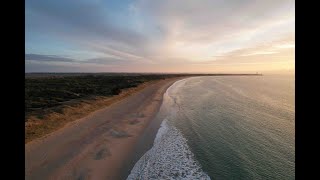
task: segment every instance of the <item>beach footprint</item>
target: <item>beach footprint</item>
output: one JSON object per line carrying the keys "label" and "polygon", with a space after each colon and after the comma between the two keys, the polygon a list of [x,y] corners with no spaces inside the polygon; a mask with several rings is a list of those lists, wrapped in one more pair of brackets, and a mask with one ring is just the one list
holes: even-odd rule
{"label": "beach footprint", "polygon": [[111,153],[109,149],[105,146],[101,147],[103,148],[99,148],[99,150],[94,154],[94,158],[95,160],[99,160],[103,159],[108,156],[111,156]]}
{"label": "beach footprint", "polygon": [[124,131],[111,129],[110,131],[110,135],[113,137],[118,138],[120,138],[130,137],[133,136]]}
{"label": "beach footprint", "polygon": [[134,113],[130,115],[132,118],[141,118],[145,117],[144,113],[140,112],[136,112],[138,113]]}
{"label": "beach footprint", "polygon": [[132,119],[134,120],[130,120],[129,123],[130,125],[134,125],[140,122],[138,119]]}
{"label": "beach footprint", "polygon": [[84,169],[86,170],[83,170],[79,173],[75,173],[77,174],[76,177],[77,177],[76,180],[83,180],[90,179],[90,172],[92,172],[88,169]]}

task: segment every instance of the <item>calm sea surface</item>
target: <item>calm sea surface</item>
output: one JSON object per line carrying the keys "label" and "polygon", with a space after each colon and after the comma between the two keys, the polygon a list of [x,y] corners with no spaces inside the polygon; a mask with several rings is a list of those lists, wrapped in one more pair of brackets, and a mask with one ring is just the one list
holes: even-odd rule
{"label": "calm sea surface", "polygon": [[295,101],[294,75],[266,75],[265,76],[195,77],[178,81],[169,88],[164,96],[164,100],[158,116],[162,118],[162,123],[154,141],[153,147],[141,157],[132,170],[127,179],[295,179]]}

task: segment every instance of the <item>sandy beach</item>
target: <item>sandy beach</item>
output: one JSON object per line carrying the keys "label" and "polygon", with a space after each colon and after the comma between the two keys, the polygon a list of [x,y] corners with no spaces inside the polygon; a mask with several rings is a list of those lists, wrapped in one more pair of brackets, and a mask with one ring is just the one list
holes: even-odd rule
{"label": "sandy beach", "polygon": [[136,151],[133,150],[138,142],[143,142],[142,135],[146,130],[150,122],[156,115],[161,105],[163,96],[168,87],[180,78],[169,78],[171,79],[161,80],[124,99],[118,101],[81,119],[69,123],[62,128],[52,133],[47,136],[30,142],[25,145],[25,179],[77,179],[124,179],[123,172],[129,172],[132,165],[129,161],[135,156]]}

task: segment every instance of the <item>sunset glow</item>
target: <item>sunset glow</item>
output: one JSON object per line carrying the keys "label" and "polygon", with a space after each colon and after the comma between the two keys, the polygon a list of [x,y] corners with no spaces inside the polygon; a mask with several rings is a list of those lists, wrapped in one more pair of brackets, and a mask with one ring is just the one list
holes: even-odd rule
{"label": "sunset glow", "polygon": [[240,1],[236,0],[206,0],[202,1],[190,0],[163,0],[159,1],[141,0],[126,0],[122,1],[100,0],[41,1],[29,0],[26,3],[26,53],[25,58],[26,72],[213,72],[245,72],[294,71],[295,49],[295,9],[293,0],[261,0],[257,1],[249,0]]}

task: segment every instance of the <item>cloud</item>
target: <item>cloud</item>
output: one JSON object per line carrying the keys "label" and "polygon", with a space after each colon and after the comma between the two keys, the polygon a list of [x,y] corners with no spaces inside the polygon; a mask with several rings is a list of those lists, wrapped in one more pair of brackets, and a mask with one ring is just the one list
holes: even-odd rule
{"label": "cloud", "polygon": [[82,60],[78,60],[66,57],[59,56],[53,55],[32,54],[31,54],[25,54],[25,60],[29,62],[27,63],[31,66],[36,63],[39,67],[39,64],[46,64],[46,66],[50,65],[61,66],[73,66],[73,65],[77,66],[85,64],[100,65],[113,65],[111,66],[135,64],[137,62],[132,60],[124,59],[120,59],[112,57],[103,57],[91,58]]}
{"label": "cloud", "polygon": [[58,56],[56,55],[49,55],[33,54],[25,54],[25,60],[37,61],[56,62],[74,62],[75,60],[70,58]]}
{"label": "cloud", "polygon": [[[273,64],[277,64],[286,62],[289,63],[294,63],[294,46],[292,46],[293,40],[289,36],[266,43],[259,44],[255,46],[244,48],[235,49],[235,50],[213,56],[207,60],[195,62],[189,62],[192,64],[205,65],[203,64],[210,65],[231,65],[235,66],[249,64],[247,65],[260,64],[266,64],[264,65]],[[282,47],[286,45],[286,48]]]}
{"label": "cloud", "polygon": [[192,0],[177,0],[173,1],[169,0],[156,1],[140,0],[135,3],[135,8],[141,17],[148,17],[148,24],[152,23],[168,35],[180,39],[186,39],[190,41],[205,42],[216,40],[237,34],[242,31],[251,31],[267,24],[273,24],[279,22],[280,19],[286,19],[291,17],[293,12],[291,9],[294,1],[290,0],[278,1],[271,0],[267,1],[262,0],[258,1],[250,0],[245,0],[241,1],[237,0],[226,1],[220,0],[204,0],[200,2]]}
{"label": "cloud", "polygon": [[287,44],[282,44],[276,45],[276,47],[282,49],[295,48],[295,44],[291,43],[285,43]]}
{"label": "cloud", "polygon": [[101,58],[96,58],[88,59],[84,61],[81,61],[81,63],[97,64],[108,65],[123,65],[127,64],[125,65],[131,64],[136,62],[134,61],[122,59],[118,59],[107,57],[99,57]]}
{"label": "cloud", "polygon": [[[41,62],[64,63],[71,63],[75,66],[88,66],[88,64],[118,67],[123,70],[134,68],[140,69],[145,66],[151,69],[182,67],[186,65],[211,63],[215,61],[222,61],[245,64],[246,58],[259,64],[268,56],[272,58],[279,55],[284,56],[284,52],[291,53],[294,46],[294,0],[231,0],[227,1],[219,0],[204,0],[200,1],[188,0],[163,0],[159,1],[141,0],[125,0],[121,1],[103,0],[64,0],[47,1],[27,0],[26,5],[26,44],[27,54],[31,54],[33,61]],[[42,54],[56,54],[54,55],[41,55]],[[30,56],[25,58],[30,61]],[[281,42],[275,42],[282,38]],[[85,54],[85,58],[80,56]],[[65,54],[69,56],[60,55]]]}
{"label": "cloud", "polygon": [[58,63],[52,63],[48,64],[44,63],[39,63],[27,61],[25,65],[25,72],[103,72],[107,71],[112,72],[112,71],[116,72],[118,69],[111,66],[98,64],[83,64],[71,63],[73,64],[67,63],[60,64]]}
{"label": "cloud", "polygon": [[[167,0],[158,1],[138,0],[132,5],[135,13],[141,19],[140,26],[149,30],[148,26],[154,27],[155,35],[163,37],[160,39],[151,39],[157,47],[149,58],[155,61],[163,61],[163,59],[183,59],[186,61],[206,61],[211,57],[231,52],[238,49],[254,47],[262,43],[275,40],[294,33],[294,1],[290,0],[278,1],[260,1],[248,0],[240,1],[204,0],[200,2],[191,0],[177,0],[173,1]],[[153,58],[161,56],[163,58]]]}
{"label": "cloud", "polygon": [[116,19],[111,13],[107,13],[113,8],[99,1],[75,0],[64,1],[62,0],[48,1],[28,0],[26,3],[26,26],[27,36],[31,36],[44,33],[48,35],[52,35],[57,38],[74,44],[79,43],[84,45],[88,42],[104,42],[104,45],[109,44],[123,48],[124,49],[133,49],[137,46],[144,46],[146,39],[142,34],[127,26],[122,26],[117,21],[122,19]]}
{"label": "cloud", "polygon": [[248,54],[244,54],[240,56],[249,56],[262,55],[275,54],[279,52],[273,51],[257,51],[255,52],[250,53]]}

